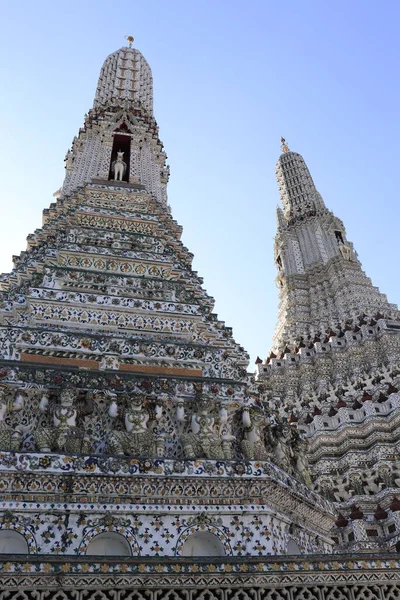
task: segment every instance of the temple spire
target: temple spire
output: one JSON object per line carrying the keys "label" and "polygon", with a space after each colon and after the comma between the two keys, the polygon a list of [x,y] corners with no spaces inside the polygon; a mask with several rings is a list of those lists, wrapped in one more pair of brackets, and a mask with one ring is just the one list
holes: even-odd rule
{"label": "temple spire", "polygon": [[285,139],[281,137],[282,147],[282,153],[276,165],[276,174],[282,203],[286,219],[290,222],[297,219],[302,219],[315,213],[318,209],[325,208],[320,198],[308,168],[303,158],[300,154],[290,151]]}
{"label": "temple spire", "polygon": [[273,341],[274,352],[284,345],[295,344],[296,339],[345,324],[346,320],[351,320],[364,313],[371,316],[379,313],[398,316],[397,306],[388,303],[386,296],[377,289],[363,271],[352,243],[348,241],[344,224],[325,205],[321,196],[317,190],[309,170],[302,156],[290,150],[282,137],[282,153],[278,160],[276,173],[283,209],[277,211],[278,228],[275,240],[275,255],[280,291],[280,303],[278,319]]}

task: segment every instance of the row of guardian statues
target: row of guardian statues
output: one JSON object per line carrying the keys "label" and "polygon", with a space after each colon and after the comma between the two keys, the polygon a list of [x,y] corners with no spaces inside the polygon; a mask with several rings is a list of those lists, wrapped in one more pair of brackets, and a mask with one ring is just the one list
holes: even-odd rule
{"label": "row of guardian statues", "polygon": [[301,437],[296,428],[251,400],[241,405],[217,400],[201,394],[190,402],[179,400],[149,398],[143,394],[120,396],[109,392],[95,391],[82,399],[74,389],[63,389],[56,396],[45,391],[34,395],[21,391],[12,393],[4,387],[0,387],[0,450],[11,451],[23,450],[23,441],[30,437],[31,450],[45,452],[119,455],[145,458],[170,457],[169,449],[175,447],[175,458],[191,459],[230,460],[242,459],[271,461],[306,484],[311,483],[306,457],[307,443]]}

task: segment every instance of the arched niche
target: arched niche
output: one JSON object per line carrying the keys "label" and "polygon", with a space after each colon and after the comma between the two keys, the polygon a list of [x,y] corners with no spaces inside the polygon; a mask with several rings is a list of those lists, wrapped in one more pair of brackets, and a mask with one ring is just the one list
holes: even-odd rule
{"label": "arched niche", "polygon": [[189,536],[184,543],[181,552],[181,556],[195,557],[208,556],[225,556],[225,549],[223,544],[217,536],[207,531],[199,531]]}
{"label": "arched niche", "polygon": [[292,539],[290,539],[287,546],[286,553],[289,555],[297,555],[301,554],[301,551],[299,545]]}
{"label": "arched niche", "polygon": [[96,535],[90,542],[87,548],[86,555],[96,556],[131,556],[132,554],[130,546],[127,540],[120,534],[113,532],[106,532]]}
{"label": "arched niche", "polygon": [[28,544],[24,536],[13,530],[9,530],[5,529],[0,531],[0,554],[29,554]]}

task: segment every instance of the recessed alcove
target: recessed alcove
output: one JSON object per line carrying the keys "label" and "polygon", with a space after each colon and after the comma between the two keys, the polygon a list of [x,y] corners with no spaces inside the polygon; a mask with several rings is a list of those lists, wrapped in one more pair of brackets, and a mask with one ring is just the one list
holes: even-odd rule
{"label": "recessed alcove", "polygon": [[106,532],[97,535],[92,539],[87,548],[86,555],[95,556],[131,556],[132,554],[130,546],[126,539],[120,534],[113,532]]}
{"label": "recessed alcove", "polygon": [[13,530],[0,530],[0,554],[28,554],[29,552],[28,545],[26,540],[23,535]]}
{"label": "recessed alcove", "polygon": [[292,539],[290,539],[287,546],[286,553],[289,555],[297,555],[301,554],[301,551],[298,544]]}
{"label": "recessed alcove", "polygon": [[188,537],[183,545],[182,551],[181,555],[191,557],[214,556],[225,556],[225,550],[223,544],[217,536],[209,532],[197,532]]}
{"label": "recessed alcove", "polygon": [[108,180],[114,180],[113,163],[117,160],[117,156],[118,152],[123,152],[123,160],[126,164],[126,169],[124,174],[122,178],[122,181],[129,183],[130,159],[131,138],[129,135],[119,134],[114,134],[113,139],[113,146],[111,156]]}

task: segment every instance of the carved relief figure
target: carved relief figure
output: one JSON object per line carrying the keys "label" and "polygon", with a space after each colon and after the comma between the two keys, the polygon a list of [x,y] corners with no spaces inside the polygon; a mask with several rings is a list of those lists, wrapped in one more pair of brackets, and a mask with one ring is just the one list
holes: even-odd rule
{"label": "carved relief figure", "polygon": [[117,180],[122,181],[125,174],[127,168],[127,164],[123,159],[124,152],[122,151],[118,151],[117,154],[117,158],[112,164],[112,171],[114,174],[114,180],[119,181]]}
{"label": "carved relief figure", "polygon": [[[108,441],[109,452],[113,454],[147,457],[163,456],[165,444],[165,440],[160,437],[156,437],[153,430],[149,427],[151,420],[160,421],[162,414],[162,405],[156,405],[154,413],[153,420],[147,406],[145,406],[145,396],[138,394],[129,399],[128,407],[125,411],[124,426],[125,424],[125,431],[115,431],[111,432]],[[115,417],[118,415],[118,407],[115,399],[110,406],[109,411],[110,416]]]}
{"label": "carved relief figure", "polygon": [[[60,394],[60,405],[53,405],[51,412],[52,414],[53,425],[48,427],[43,427],[38,429],[35,434],[35,440],[38,451],[49,452],[57,451],[61,452],[84,453],[90,452],[91,446],[89,438],[76,426],[77,416],[77,409],[73,406],[76,396],[76,392],[71,389],[63,389]],[[49,410],[49,396],[44,394],[39,405],[39,409],[44,412]]]}
{"label": "carved relief figure", "polygon": [[[227,421],[226,406],[220,406],[219,422],[222,426],[222,432],[218,432],[216,420],[212,413],[212,406],[211,401],[204,397],[197,401],[196,410],[191,416],[190,432],[182,435],[181,440],[183,447],[184,457],[188,458],[229,459],[233,458],[232,442],[234,438],[223,425]],[[185,418],[185,412],[182,404],[178,405],[177,416],[178,422],[184,423]]]}
{"label": "carved relief figure", "polygon": [[365,493],[364,488],[364,484],[363,475],[360,471],[356,471],[354,472],[350,472],[349,474],[349,478],[350,492],[354,495],[361,495]]}
{"label": "carved relief figure", "polygon": [[290,474],[293,472],[292,467],[293,451],[290,445],[291,430],[289,425],[278,422],[269,428],[269,432],[271,443],[273,447],[273,460],[277,465]]}
{"label": "carved relief figure", "polygon": [[6,396],[6,392],[5,388],[0,388],[0,450],[4,450],[8,451],[15,450],[19,450],[21,438],[21,432],[7,425],[5,421],[5,417],[9,409],[14,410],[18,410],[22,408],[15,403],[10,408],[5,396]]}

